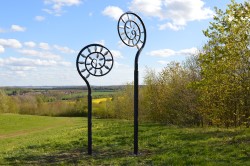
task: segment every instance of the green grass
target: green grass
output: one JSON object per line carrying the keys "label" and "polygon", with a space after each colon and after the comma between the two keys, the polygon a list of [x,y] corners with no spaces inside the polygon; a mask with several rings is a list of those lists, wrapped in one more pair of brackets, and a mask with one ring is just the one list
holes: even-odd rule
{"label": "green grass", "polygon": [[15,114],[0,114],[0,135],[6,135],[15,133],[26,132],[24,131],[40,130],[49,127],[57,125],[64,122],[62,118],[58,118],[48,117],[45,118],[41,116],[31,116],[33,115],[22,116]]}
{"label": "green grass", "polygon": [[93,119],[93,156],[87,155],[87,118],[61,118],[4,114],[0,114],[0,165],[101,165],[245,165],[250,165],[250,129],[241,128],[243,129],[199,128],[185,128],[171,127],[153,123],[146,123],[140,124],[139,131],[139,153],[138,157],[133,155],[133,122],[122,120],[109,120]]}

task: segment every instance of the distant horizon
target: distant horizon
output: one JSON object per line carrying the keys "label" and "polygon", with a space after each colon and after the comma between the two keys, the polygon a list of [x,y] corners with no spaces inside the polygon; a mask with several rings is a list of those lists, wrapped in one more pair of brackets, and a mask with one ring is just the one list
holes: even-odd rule
{"label": "distant horizon", "polygon": [[[38,86],[26,85],[28,86],[24,85],[26,86],[0,86],[1,87],[76,87],[87,86],[85,85],[46,85]],[[93,86],[105,86],[103,87],[108,86],[124,86],[122,85],[90,85]]]}
{"label": "distant horizon", "polygon": [[[64,85],[60,86],[54,85],[50,86],[52,85],[47,85],[43,86],[0,86],[0,88],[13,88],[18,87],[22,88],[37,87],[88,87],[85,85]],[[126,86],[126,84],[122,84],[120,85],[91,85],[91,87],[115,87],[122,86]],[[141,86],[145,84],[143,84],[138,85]]]}

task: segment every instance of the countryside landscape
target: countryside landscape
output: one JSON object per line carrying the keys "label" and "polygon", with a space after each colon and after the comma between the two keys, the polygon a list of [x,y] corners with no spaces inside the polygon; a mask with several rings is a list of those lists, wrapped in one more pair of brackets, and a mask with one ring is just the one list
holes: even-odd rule
{"label": "countryside landscape", "polygon": [[94,117],[93,122],[93,156],[88,156],[87,151],[87,107],[84,96],[85,92],[83,87],[67,87],[38,89],[26,88],[5,88],[1,90],[1,101],[5,101],[2,94],[6,92],[8,100],[15,100],[17,104],[12,101],[10,105],[5,105],[10,112],[1,114],[0,119],[0,139],[1,143],[0,154],[0,165],[48,165],[52,164],[61,165],[139,165],[163,165],[167,164],[180,165],[215,165],[219,164],[224,165],[249,165],[249,143],[250,133],[249,128],[241,127],[232,127],[226,128],[223,126],[219,127],[207,125],[203,127],[191,124],[187,126],[174,124],[166,124],[162,122],[154,122],[147,120],[141,120],[139,128],[139,156],[133,155],[133,129],[132,112],[127,112],[126,116],[124,112],[118,113],[112,112],[112,101],[114,97],[123,91],[125,87],[119,87],[99,87],[93,94],[93,113]]}
{"label": "countryside landscape", "polygon": [[[90,78],[92,94],[92,130],[93,150],[92,155],[88,154],[88,88],[77,72],[75,65],[75,60],[77,52],[67,47],[63,47],[63,56],[53,59],[45,59],[55,56],[51,51],[60,50],[61,46],[35,42],[20,42],[15,39],[0,39],[0,165],[144,165],[238,165],[246,166],[250,165],[250,23],[250,1],[232,0],[221,6],[217,1],[207,5],[220,5],[212,10],[201,0],[186,0],[185,3],[174,0],[170,1],[156,0],[154,4],[149,1],[132,0],[127,8],[137,11],[149,25],[148,28],[149,40],[153,39],[151,32],[157,32],[156,36],[164,34],[164,30],[168,27],[175,36],[188,28],[188,22],[210,20],[200,32],[206,40],[199,49],[184,49],[177,51],[166,49],[151,51],[142,54],[140,58],[145,58],[148,64],[158,60],[158,65],[139,68],[141,75],[138,88],[139,108],[139,150],[138,155],[134,155],[134,91],[135,83],[131,79],[127,82],[127,75],[133,76],[133,66],[129,66],[126,57],[122,55],[123,47],[117,46],[118,50],[111,50],[115,60],[114,73],[110,72],[110,76],[94,79]],[[62,1],[45,0],[41,5],[48,8],[41,10],[48,15],[34,17],[36,22],[43,22],[47,25],[54,24],[46,20],[63,18],[72,19],[66,15],[83,10],[80,6],[98,4],[94,2],[76,0],[72,1],[68,0]],[[126,2],[115,2],[117,6],[107,6],[103,11],[101,16],[92,11],[85,13],[85,19],[102,18],[107,16],[113,18],[107,26],[113,25],[123,11],[119,6]],[[9,31],[0,28],[0,36],[16,32],[25,32],[26,28],[16,26]],[[172,22],[159,26],[159,30],[155,29],[152,17],[159,19],[158,23],[168,20]],[[33,58],[8,57],[10,53],[25,53]],[[181,13],[178,9],[184,10],[191,15],[171,15],[163,10]],[[158,59],[172,56],[178,57],[175,59]],[[178,59],[179,54],[189,55]],[[101,40],[102,45],[106,45],[107,41]],[[64,55],[66,50],[71,57]],[[79,8],[74,11],[68,8]],[[40,54],[34,49],[40,49]]]}

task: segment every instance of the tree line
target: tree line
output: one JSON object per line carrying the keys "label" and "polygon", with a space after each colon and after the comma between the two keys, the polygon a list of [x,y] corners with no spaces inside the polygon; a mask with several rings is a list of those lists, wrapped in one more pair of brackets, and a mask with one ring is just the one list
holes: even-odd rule
{"label": "tree line", "polygon": [[70,101],[56,100],[50,97],[43,95],[24,95],[8,96],[5,92],[5,91],[0,89],[0,113],[10,113],[27,114],[32,115],[53,116],[86,116],[87,114],[87,102],[83,99],[77,99],[73,101]]}

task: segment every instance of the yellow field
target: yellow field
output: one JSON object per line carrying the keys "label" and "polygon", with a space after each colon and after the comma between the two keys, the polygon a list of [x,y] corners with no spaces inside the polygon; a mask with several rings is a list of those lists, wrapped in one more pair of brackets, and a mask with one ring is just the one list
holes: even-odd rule
{"label": "yellow field", "polygon": [[92,102],[96,104],[100,104],[101,102],[105,102],[109,100],[109,101],[113,98],[99,98],[97,99],[93,99]]}

